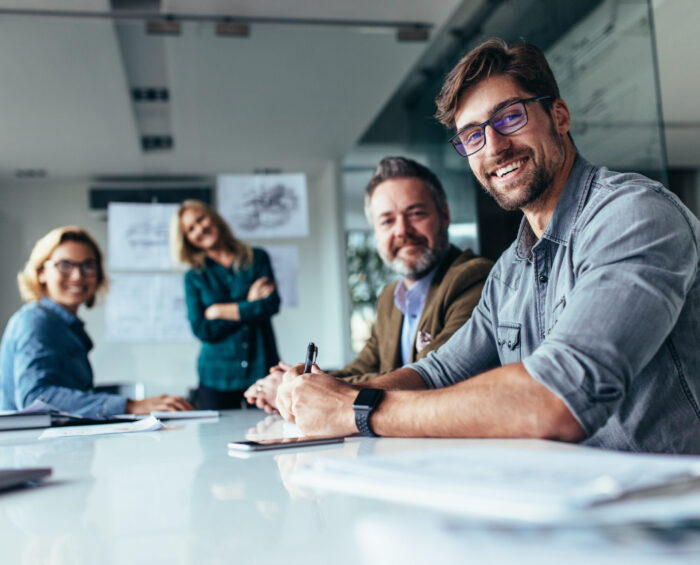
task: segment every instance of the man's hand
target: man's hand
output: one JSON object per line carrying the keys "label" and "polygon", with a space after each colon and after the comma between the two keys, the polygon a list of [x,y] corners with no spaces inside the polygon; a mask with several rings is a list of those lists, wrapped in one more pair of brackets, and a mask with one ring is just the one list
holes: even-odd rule
{"label": "man's hand", "polygon": [[317,365],[313,365],[311,374],[302,374],[304,365],[298,364],[284,374],[283,381],[278,390],[276,404],[280,413],[285,420],[296,423],[305,435],[332,436],[346,436],[357,432],[352,405],[357,395],[357,389],[321,371]]}
{"label": "man's hand", "polygon": [[259,409],[263,409],[268,413],[277,413],[276,400],[277,390],[282,381],[282,378],[285,372],[293,367],[281,361],[275,366],[269,369],[270,373],[265,377],[257,381],[253,384],[245,391],[244,396],[249,404],[255,404]]}
{"label": "man's hand", "polygon": [[249,289],[246,300],[250,302],[263,299],[269,296],[275,289],[275,284],[267,277],[263,277],[256,280]]}
{"label": "man's hand", "polygon": [[128,399],[125,408],[126,413],[133,414],[147,414],[153,411],[182,411],[194,409],[190,403],[182,397],[163,394],[141,400],[134,400]]}

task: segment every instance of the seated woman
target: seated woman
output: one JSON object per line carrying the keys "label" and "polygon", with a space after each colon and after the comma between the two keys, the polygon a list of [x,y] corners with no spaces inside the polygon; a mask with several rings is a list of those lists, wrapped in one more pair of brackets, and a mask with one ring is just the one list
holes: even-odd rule
{"label": "seated woman", "polygon": [[55,228],[36,243],[24,268],[18,275],[19,292],[26,304],[12,316],[7,325],[0,344],[0,370],[2,377],[2,409],[24,409],[38,399],[61,410],[92,418],[106,417],[124,413],[146,413],[156,410],[192,410],[191,405],[181,397],[162,395],[142,400],[134,400],[115,394],[97,393],[93,391],[93,372],[87,356],[93,344],[77,314],[80,305],[93,306],[97,292],[107,287],[100,250],[93,238],[82,228],[74,226]]}
{"label": "seated woman", "polygon": [[185,290],[189,321],[194,335],[203,342],[198,361],[199,387],[197,394],[197,407],[219,409],[240,408],[244,392],[251,383],[267,374],[269,367],[276,365],[279,359],[270,317],[278,312],[280,302],[269,257],[263,249],[253,249],[234,237],[230,228],[223,219],[213,208],[198,200],[188,200],[182,203],[174,217],[171,227],[171,246],[174,259],[192,266],[185,276]]}

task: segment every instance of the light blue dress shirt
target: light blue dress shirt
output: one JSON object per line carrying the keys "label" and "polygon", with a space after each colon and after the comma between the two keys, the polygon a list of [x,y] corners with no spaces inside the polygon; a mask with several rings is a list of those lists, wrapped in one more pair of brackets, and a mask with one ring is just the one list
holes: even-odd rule
{"label": "light blue dress shirt", "polygon": [[396,286],[394,292],[394,302],[397,308],[402,312],[403,316],[401,339],[401,350],[402,362],[405,366],[411,362],[412,352],[420,319],[432,280],[437,270],[437,266],[420,279],[408,290],[402,278]]}
{"label": "light blue dress shirt", "polygon": [[87,356],[93,345],[80,319],[52,300],[44,296],[40,301],[26,304],[10,318],[0,344],[0,368],[2,384],[2,408],[14,410],[25,408],[36,400],[41,400],[61,410],[92,418],[124,414],[127,399],[119,395],[93,392],[93,373]]}
{"label": "light blue dress shirt", "polygon": [[631,451],[700,454],[700,283],[698,277],[700,222],[675,196],[658,183],[640,175],[597,168],[578,156],[548,226],[539,241],[524,218],[515,242],[502,255],[488,277],[482,297],[470,320],[440,349],[412,365],[429,387],[444,387],[498,366],[521,361],[530,375],[562,399],[585,430],[588,445]]}

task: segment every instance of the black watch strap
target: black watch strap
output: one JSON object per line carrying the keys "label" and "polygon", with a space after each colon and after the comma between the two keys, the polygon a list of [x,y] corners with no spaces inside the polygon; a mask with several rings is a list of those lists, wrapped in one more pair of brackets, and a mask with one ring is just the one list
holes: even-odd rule
{"label": "black watch strap", "polygon": [[378,437],[371,428],[369,421],[371,410],[355,409],[355,422],[360,434],[366,437]]}
{"label": "black watch strap", "polygon": [[371,414],[381,401],[384,391],[380,389],[371,389],[367,388],[360,391],[353,405],[356,425],[360,434],[366,437],[378,437],[371,428],[370,423],[370,418]]}

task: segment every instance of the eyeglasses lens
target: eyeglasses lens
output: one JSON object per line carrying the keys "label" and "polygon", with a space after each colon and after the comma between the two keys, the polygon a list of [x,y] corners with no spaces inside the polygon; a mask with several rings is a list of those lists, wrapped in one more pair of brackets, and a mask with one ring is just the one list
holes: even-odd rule
{"label": "eyeglasses lens", "polygon": [[75,263],[70,261],[64,260],[56,262],[55,265],[60,273],[65,276],[70,276],[72,273],[74,268],[78,267],[83,277],[93,277],[97,275],[97,262],[91,258],[81,263]]}
{"label": "eyeglasses lens", "polygon": [[[524,127],[527,123],[528,119],[524,102],[517,102],[495,113],[487,123],[491,125],[498,132],[503,135],[508,135],[513,133]],[[456,137],[451,140],[453,145],[460,155],[464,156],[468,156],[480,150],[485,145],[485,125],[473,127],[459,133]]]}

